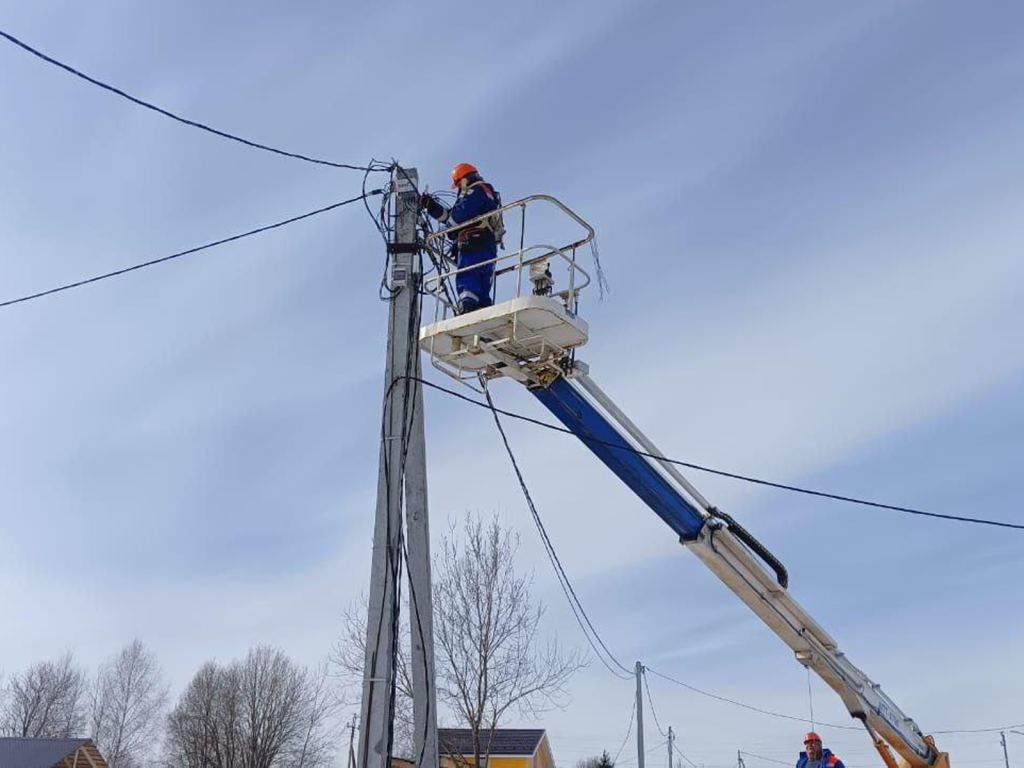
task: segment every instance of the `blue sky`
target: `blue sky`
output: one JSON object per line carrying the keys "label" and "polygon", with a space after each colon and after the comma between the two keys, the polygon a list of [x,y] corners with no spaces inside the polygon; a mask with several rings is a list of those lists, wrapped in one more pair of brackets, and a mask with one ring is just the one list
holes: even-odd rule
{"label": "blue sky", "polygon": [[[1021,251],[1024,8],[1012,3],[523,3],[502,7],[433,4],[2,2],[2,27],[51,54],[180,113],[270,144],[346,162],[396,156],[438,189],[454,161],[474,161],[508,200],[538,191],[559,196],[596,226],[612,294],[585,304],[592,375],[668,455],[755,475],[925,508],[1022,522],[1024,262]],[[155,648],[178,688],[206,658],[228,659],[256,642],[274,642],[304,661],[322,658],[339,630],[340,610],[366,588],[386,315],[377,295],[382,248],[364,213],[353,207],[253,239],[74,292],[2,311],[1,584],[8,619],[0,639],[0,664],[7,671],[69,647],[91,664],[136,635]],[[0,197],[2,299],[178,250],[350,197],[359,177],[251,151],[144,112],[1,44],[3,180]],[[693,475],[703,492],[754,530],[790,567],[793,592],[926,731],[1022,723],[1024,539],[1012,532],[912,518]],[[616,654],[733,698],[800,716],[808,713],[805,675],[784,647],[576,442],[512,423],[507,429],[554,542],[588,609]],[[428,458],[435,533],[466,510],[497,513],[523,535],[523,559],[548,607],[547,630],[569,644],[583,643],[541,552],[488,414],[428,393]],[[706,699],[651,678],[659,718],[695,763],[731,765],[738,749],[789,760],[804,728]],[[543,718],[562,766],[623,740],[632,692],[595,665],[575,681],[571,708]],[[997,734],[945,735],[956,763],[1001,760]],[[861,733],[825,730],[826,738],[852,767],[875,762]],[[495,391],[500,406],[544,416],[527,394],[508,382]],[[838,698],[816,683],[815,715],[830,722],[847,722]],[[648,718],[647,745],[662,741]]]}

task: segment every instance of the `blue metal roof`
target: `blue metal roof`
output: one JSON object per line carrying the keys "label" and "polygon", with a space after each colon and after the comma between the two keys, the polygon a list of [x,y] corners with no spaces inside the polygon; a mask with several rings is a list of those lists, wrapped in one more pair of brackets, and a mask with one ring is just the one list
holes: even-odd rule
{"label": "blue metal roof", "polygon": [[82,738],[42,738],[0,737],[0,768],[51,768],[91,740]]}
{"label": "blue metal roof", "polygon": [[[534,754],[545,733],[544,729],[481,729],[480,734],[481,748],[485,750],[489,742],[491,755],[518,755],[529,756]],[[467,728],[438,728],[439,749],[442,755],[473,755],[472,731]]]}

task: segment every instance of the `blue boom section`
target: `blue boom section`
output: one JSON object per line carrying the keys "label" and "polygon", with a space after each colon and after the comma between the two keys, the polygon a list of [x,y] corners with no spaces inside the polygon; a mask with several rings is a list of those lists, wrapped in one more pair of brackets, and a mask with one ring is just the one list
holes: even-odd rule
{"label": "blue boom section", "polygon": [[[560,377],[547,388],[531,390],[538,399],[607,466],[683,539],[696,538],[705,520],[699,511],[672,486],[652,464],[652,460],[638,454],[618,430],[578,389],[572,382]],[[624,446],[624,450],[613,446]]]}

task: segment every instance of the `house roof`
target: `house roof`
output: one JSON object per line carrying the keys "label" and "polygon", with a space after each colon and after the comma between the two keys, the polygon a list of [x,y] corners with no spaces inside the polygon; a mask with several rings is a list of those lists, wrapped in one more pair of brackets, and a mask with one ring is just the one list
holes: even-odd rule
{"label": "house roof", "polygon": [[[90,739],[80,738],[40,738],[0,737],[0,768],[51,768],[84,745],[95,758],[99,757]],[[101,757],[97,765],[106,766]]]}
{"label": "house roof", "polygon": [[[529,756],[535,753],[545,734],[544,729],[495,729],[494,731],[484,730],[480,732],[481,749],[486,752],[488,740],[490,740],[490,755],[516,755]],[[438,733],[439,746],[441,754],[462,755],[473,755],[472,731],[468,729],[459,729],[439,728]]]}

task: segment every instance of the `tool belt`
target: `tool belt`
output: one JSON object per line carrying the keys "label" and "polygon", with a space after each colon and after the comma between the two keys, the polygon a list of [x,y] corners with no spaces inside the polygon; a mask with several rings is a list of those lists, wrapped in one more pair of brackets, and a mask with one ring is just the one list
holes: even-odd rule
{"label": "tool belt", "polygon": [[486,236],[490,232],[490,228],[483,224],[479,224],[458,231],[458,243],[461,250],[474,250],[481,249],[490,245],[486,241]]}

